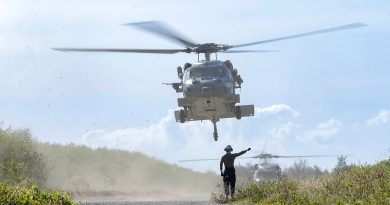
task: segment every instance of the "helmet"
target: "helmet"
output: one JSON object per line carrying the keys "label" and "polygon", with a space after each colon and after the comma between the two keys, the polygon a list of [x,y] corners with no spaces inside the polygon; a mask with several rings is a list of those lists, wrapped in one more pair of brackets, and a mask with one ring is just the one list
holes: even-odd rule
{"label": "helmet", "polygon": [[184,67],[184,71],[185,71],[193,65],[189,63],[185,63]]}
{"label": "helmet", "polygon": [[225,149],[223,149],[227,152],[232,152],[233,151],[233,147],[232,149],[231,145],[227,145]]}

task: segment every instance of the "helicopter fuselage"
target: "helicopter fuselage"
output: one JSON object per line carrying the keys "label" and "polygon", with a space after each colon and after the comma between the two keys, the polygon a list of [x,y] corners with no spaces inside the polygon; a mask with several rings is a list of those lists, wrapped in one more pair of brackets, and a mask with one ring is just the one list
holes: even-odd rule
{"label": "helicopter fuselage", "polygon": [[197,62],[185,68],[183,73],[180,67],[178,70],[178,75],[181,80],[180,87],[176,86],[175,88],[177,92],[183,92],[183,97],[178,99],[178,106],[184,108],[179,110],[175,111],[175,117],[177,122],[183,123],[187,121],[206,120],[211,120],[214,125],[214,139],[217,140],[218,136],[216,124],[221,118],[234,118],[241,119],[241,117],[250,116],[254,115],[254,105],[235,105],[240,102],[240,95],[236,93],[236,88],[241,88],[242,79],[237,73],[230,61],[223,62],[218,60],[208,61],[203,61]]}
{"label": "helicopter fuselage", "polygon": [[237,72],[231,65],[217,60],[212,61],[203,61],[197,62],[185,69],[182,76],[181,89],[183,93],[183,98],[178,98],[178,106],[184,109],[175,112],[176,121],[184,123],[185,121],[208,120],[215,122],[222,118],[235,118],[240,119],[245,116],[253,116],[254,112],[254,105],[235,106],[240,102],[240,95],[235,93],[235,89],[240,87],[237,83],[238,77],[242,82],[242,79],[238,76],[237,78]]}
{"label": "helicopter fuselage", "polygon": [[275,180],[280,178],[281,174],[281,169],[279,165],[275,163],[271,163],[265,162],[263,163],[261,163],[257,166],[253,177],[255,181],[260,181]]}
{"label": "helicopter fuselage", "polygon": [[202,120],[209,120],[232,117],[235,117],[235,104],[240,102],[240,98],[238,94],[235,94],[234,81],[231,72],[228,67],[224,65],[221,61],[206,61],[193,64],[190,68],[186,69],[184,73],[182,85],[183,91],[183,98],[178,99],[179,106],[186,108],[184,109],[186,116],[185,121]]}

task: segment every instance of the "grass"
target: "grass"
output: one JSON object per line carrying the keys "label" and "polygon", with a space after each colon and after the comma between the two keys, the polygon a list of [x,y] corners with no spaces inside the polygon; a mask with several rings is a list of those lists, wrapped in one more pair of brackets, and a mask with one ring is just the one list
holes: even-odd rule
{"label": "grass", "polygon": [[[251,182],[237,189],[235,199],[228,202],[235,204],[277,204],[281,205],[288,204],[311,205],[319,205],[336,204],[340,205],[347,204],[390,204],[390,160],[386,160],[374,165],[361,165],[359,166],[353,165],[342,171],[334,172],[316,179],[297,180],[287,177],[282,177],[281,179],[273,181],[264,181],[257,183]],[[221,189],[219,193],[214,193],[211,199],[217,202],[226,202]]]}
{"label": "grass", "polygon": [[37,186],[34,185],[30,187],[18,186],[10,186],[4,183],[0,183],[0,204],[13,204],[44,205],[48,204],[57,205],[72,205],[77,204],[72,201],[71,193],[54,190],[41,189]]}

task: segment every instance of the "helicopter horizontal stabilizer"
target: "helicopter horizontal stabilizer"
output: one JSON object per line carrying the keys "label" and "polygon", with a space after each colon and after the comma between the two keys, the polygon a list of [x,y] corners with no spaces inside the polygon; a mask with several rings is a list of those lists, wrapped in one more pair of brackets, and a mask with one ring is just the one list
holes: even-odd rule
{"label": "helicopter horizontal stabilizer", "polygon": [[236,117],[237,119],[241,119],[241,117],[247,117],[254,116],[254,105],[238,105],[240,106],[236,106],[236,112],[222,113],[218,113],[212,110],[210,111],[207,110],[206,112],[212,112],[217,114],[215,116],[197,115],[189,114],[191,113],[184,114],[184,110],[176,110],[174,113],[176,122],[194,121],[203,120],[221,119],[226,118],[232,118]]}
{"label": "helicopter horizontal stabilizer", "polygon": [[240,107],[241,117],[255,116],[254,115],[254,105],[241,105],[236,107]]}

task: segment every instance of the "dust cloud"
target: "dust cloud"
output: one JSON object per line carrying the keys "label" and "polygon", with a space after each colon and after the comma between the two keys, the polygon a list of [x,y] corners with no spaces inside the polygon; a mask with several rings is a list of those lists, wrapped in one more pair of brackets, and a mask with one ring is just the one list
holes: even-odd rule
{"label": "dust cloud", "polygon": [[101,197],[129,200],[170,200],[174,199],[191,200],[207,200],[219,181],[219,177],[214,173],[200,173],[174,165],[168,164],[162,161],[147,156],[141,153],[102,148],[94,149],[85,146],[81,146],[72,144],[69,145],[46,144],[38,144],[38,149],[47,160],[48,173],[46,182],[46,186],[72,192],[76,199],[86,200],[97,199],[101,200]]}

